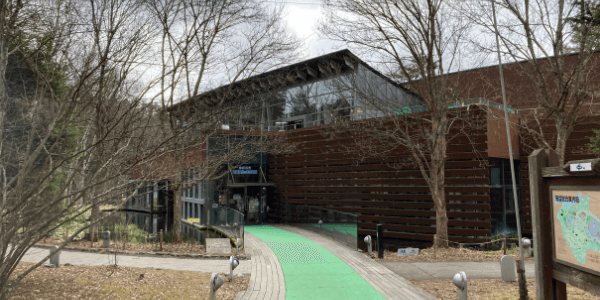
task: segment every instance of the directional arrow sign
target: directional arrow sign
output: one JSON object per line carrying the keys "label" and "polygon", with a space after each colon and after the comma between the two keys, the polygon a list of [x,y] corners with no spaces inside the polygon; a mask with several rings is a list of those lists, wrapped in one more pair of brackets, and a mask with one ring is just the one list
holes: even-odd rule
{"label": "directional arrow sign", "polygon": [[591,163],[582,163],[578,164],[570,164],[570,170],[571,172],[584,171],[591,171],[592,169]]}

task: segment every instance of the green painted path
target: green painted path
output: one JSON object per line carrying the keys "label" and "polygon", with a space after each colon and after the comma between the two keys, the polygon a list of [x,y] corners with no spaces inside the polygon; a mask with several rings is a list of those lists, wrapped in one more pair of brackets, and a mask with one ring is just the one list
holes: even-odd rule
{"label": "green painted path", "polygon": [[310,300],[326,299],[330,300],[365,299],[386,299],[349,266],[332,253],[308,239],[287,231],[267,225],[256,225],[243,228],[262,240],[273,250],[281,265],[285,280],[286,292],[286,299],[295,300],[303,299]]}

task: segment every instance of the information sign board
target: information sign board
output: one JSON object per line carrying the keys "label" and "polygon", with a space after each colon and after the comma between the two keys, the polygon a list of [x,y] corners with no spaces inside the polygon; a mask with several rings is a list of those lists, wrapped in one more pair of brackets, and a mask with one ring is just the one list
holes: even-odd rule
{"label": "information sign board", "polygon": [[554,258],[560,262],[593,273],[600,274],[600,217],[600,189],[592,187],[579,187],[551,186],[552,217],[554,240]]}
{"label": "information sign board", "polygon": [[399,248],[398,251],[397,256],[400,257],[414,255],[418,255],[419,253],[419,248]]}

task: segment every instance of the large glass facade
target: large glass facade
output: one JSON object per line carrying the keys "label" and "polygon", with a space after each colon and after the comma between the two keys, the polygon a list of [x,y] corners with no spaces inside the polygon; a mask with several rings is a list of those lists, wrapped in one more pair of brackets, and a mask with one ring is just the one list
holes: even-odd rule
{"label": "large glass facade", "polygon": [[261,130],[282,130],[316,126],[334,123],[339,119],[355,120],[380,117],[392,114],[393,111],[407,107],[418,107],[420,102],[418,98],[376,74],[360,63],[354,71],[318,81],[314,81],[258,95],[244,102],[247,106],[239,108],[242,116],[236,125],[259,126]]}

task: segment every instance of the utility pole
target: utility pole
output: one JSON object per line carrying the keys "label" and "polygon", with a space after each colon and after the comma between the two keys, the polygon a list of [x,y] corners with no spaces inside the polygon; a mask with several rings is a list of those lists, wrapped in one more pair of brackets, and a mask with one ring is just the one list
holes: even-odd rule
{"label": "utility pole", "polygon": [[[524,254],[522,244],[522,233],[520,221],[520,211],[518,203],[515,174],[510,130],[508,114],[504,79],[503,74],[502,63],[499,45],[499,33],[497,24],[494,0],[491,0],[492,6],[493,17],[498,59],[499,72],[501,83],[503,102],[503,106],[504,114],[507,136],[512,180],[513,194],[518,234],[518,242],[520,253],[520,257],[518,269],[524,274],[518,279],[525,278]],[[520,299],[527,299],[527,294],[526,283],[519,281]]]}

